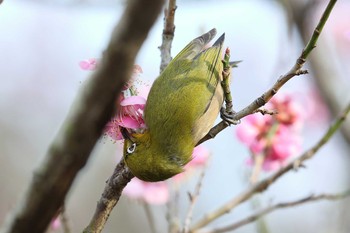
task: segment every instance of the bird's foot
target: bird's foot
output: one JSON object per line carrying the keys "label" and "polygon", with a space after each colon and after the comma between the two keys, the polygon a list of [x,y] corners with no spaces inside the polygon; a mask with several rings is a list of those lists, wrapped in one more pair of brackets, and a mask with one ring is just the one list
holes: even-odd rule
{"label": "bird's foot", "polygon": [[231,124],[236,125],[240,123],[240,120],[235,120],[234,117],[235,113],[234,111],[228,112],[226,110],[223,106],[220,111],[220,116],[225,123],[225,125],[226,123],[229,127]]}

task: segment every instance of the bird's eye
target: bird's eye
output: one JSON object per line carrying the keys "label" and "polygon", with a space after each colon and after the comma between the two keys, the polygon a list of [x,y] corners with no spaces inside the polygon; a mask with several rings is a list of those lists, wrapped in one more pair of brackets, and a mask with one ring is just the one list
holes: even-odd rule
{"label": "bird's eye", "polygon": [[136,143],[134,143],[129,147],[127,149],[127,153],[129,153],[130,154],[134,152],[136,148]]}

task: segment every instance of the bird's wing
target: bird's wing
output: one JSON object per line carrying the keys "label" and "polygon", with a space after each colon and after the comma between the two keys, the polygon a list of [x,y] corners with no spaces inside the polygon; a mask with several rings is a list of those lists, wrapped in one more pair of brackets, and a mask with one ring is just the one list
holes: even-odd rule
{"label": "bird's wing", "polygon": [[[173,138],[185,141],[184,137],[191,137],[192,141],[195,133],[194,144],[207,128],[211,127],[217,116],[219,110],[213,110],[212,102],[218,98],[214,97],[221,86],[217,84],[221,81],[222,75],[222,66],[221,57],[224,34],[211,47],[204,49],[206,44],[216,35],[216,29],[212,29],[207,33],[191,41],[171,62],[158,78],[154,82],[150,91],[145,110],[145,121],[149,128],[151,135],[153,130],[161,126],[163,130],[159,130],[156,140],[162,141],[161,138]],[[208,126],[201,127],[199,122],[205,122]],[[177,135],[184,135],[179,139]],[[180,144],[174,140],[174,144]]]}
{"label": "bird's wing", "polygon": [[213,125],[215,120],[218,115],[224,99],[223,94],[223,90],[220,83],[222,81],[222,77],[223,65],[221,60],[223,43],[225,38],[225,33],[213,44],[213,46],[205,50],[199,54],[195,59],[197,62],[197,67],[200,67],[201,72],[195,71],[197,73],[202,73],[201,77],[206,84],[205,92],[203,88],[201,92],[206,95],[198,98],[201,98],[201,101],[202,111],[197,113],[197,119],[192,127],[192,135],[195,143],[197,143],[200,139],[206,135]]}

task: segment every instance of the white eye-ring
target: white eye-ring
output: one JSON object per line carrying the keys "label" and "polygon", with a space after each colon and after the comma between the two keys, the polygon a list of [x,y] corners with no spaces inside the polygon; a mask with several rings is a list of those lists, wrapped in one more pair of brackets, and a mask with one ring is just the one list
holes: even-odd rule
{"label": "white eye-ring", "polygon": [[134,152],[136,148],[136,143],[134,143],[129,147],[127,149],[127,153],[129,153],[130,154]]}

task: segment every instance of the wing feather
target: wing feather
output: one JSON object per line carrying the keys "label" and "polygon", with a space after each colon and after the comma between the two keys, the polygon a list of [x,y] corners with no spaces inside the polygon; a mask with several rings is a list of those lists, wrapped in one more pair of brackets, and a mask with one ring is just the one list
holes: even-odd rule
{"label": "wing feather", "polygon": [[[221,62],[222,47],[224,39],[224,34],[210,47],[205,50],[205,47],[213,38],[216,34],[216,28],[193,40],[175,57],[163,72],[155,81],[151,89],[147,102],[145,110],[145,120],[154,139],[153,140],[165,143],[164,138],[172,138],[166,142],[171,141],[172,145],[158,145],[165,150],[170,150],[175,144],[179,147],[184,147],[188,145],[188,140],[192,140],[195,145],[198,139],[208,127],[213,125],[219,110],[210,107],[212,102],[218,98],[214,97],[216,92],[221,88],[217,86],[222,77],[221,71],[223,66]],[[151,132],[159,127],[163,128],[156,135]],[[210,120],[202,127],[197,123],[206,121],[204,119]],[[210,117],[204,117],[211,113]],[[182,137],[177,136],[182,134]]]}

